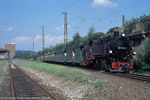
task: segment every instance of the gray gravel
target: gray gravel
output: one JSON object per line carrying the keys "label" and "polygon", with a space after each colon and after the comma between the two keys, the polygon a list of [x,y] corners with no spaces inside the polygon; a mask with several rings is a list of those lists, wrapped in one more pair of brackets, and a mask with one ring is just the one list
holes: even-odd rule
{"label": "gray gravel", "polygon": [[11,62],[18,64],[23,63],[27,63],[27,61],[20,60],[18,59],[14,59],[10,61],[13,61]]}
{"label": "gray gravel", "polygon": [[92,72],[95,77],[98,78],[102,79],[106,84],[106,87],[102,89],[95,89],[95,91],[92,91],[87,94],[88,95],[92,97],[92,98],[96,98],[100,99],[101,97],[107,100],[150,100],[150,83],[146,82],[138,81],[131,79],[115,76],[108,75],[104,74],[101,73],[101,74],[93,72]]}
{"label": "gray gravel", "polygon": [[9,82],[9,77],[8,68],[8,64],[4,65],[6,66],[3,66],[1,70],[3,70],[4,74],[3,72],[3,75],[0,76],[0,100],[4,100],[4,98],[10,97],[10,93]]}
{"label": "gray gravel", "polygon": [[32,69],[27,68],[23,68],[30,76],[37,80],[42,84],[48,88],[51,87],[55,88],[57,93],[62,95],[62,94],[70,98],[72,99],[70,100],[150,100],[150,83],[146,82],[137,81],[132,79],[124,78],[116,76],[108,75],[102,73],[96,72],[86,71],[86,72],[91,74],[95,79],[100,79],[105,83],[105,87],[104,88],[98,87],[94,87],[86,84],[82,84],[76,83],[70,81],[66,81],[60,78],[52,76],[46,73],[36,71]]}

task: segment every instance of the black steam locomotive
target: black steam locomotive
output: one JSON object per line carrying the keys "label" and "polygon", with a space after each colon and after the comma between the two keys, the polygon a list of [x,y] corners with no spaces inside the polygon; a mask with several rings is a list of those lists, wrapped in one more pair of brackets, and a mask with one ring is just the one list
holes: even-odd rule
{"label": "black steam locomotive", "polygon": [[129,44],[129,38],[124,35],[126,34],[122,34],[119,38],[119,33],[116,33],[112,36],[107,36],[101,39],[96,39],[87,41],[85,44],[84,49],[85,61],[87,61],[86,64],[90,64],[95,66],[97,68],[101,70],[114,71],[124,72],[128,72],[133,69],[133,63],[131,61],[132,55],[133,55],[131,46]]}
{"label": "black steam locomotive", "polygon": [[84,45],[59,51],[54,52],[47,54],[44,55],[38,58],[45,62],[63,63],[66,64],[76,64],[84,66],[87,66],[91,68],[95,68],[101,70],[113,72],[128,72],[132,70],[133,68],[133,64],[131,61],[132,56],[135,52],[133,54],[131,46],[129,44],[129,38],[124,35],[126,34],[121,34],[123,35],[119,36],[119,33],[115,32],[114,35],[101,38],[97,38],[92,40],[89,40],[84,43]]}

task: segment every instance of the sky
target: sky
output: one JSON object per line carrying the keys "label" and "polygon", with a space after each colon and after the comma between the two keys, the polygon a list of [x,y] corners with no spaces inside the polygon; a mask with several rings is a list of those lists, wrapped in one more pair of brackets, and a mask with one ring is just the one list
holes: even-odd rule
{"label": "sky", "polygon": [[42,26],[44,26],[45,32],[45,47],[49,49],[50,45],[55,46],[56,44],[63,43],[64,41],[64,16],[61,12],[67,12],[68,32],[69,41],[73,40],[72,39],[72,36],[77,32],[79,32],[81,36],[84,36],[88,34],[89,28],[93,26],[95,28],[95,32],[106,32],[111,28],[116,26],[121,27],[122,23],[122,15],[125,15],[125,20],[128,20],[134,17],[138,17],[144,14],[149,15],[150,13],[150,0],[0,0],[0,48],[4,48],[5,43],[15,43],[16,45],[16,50],[28,50],[32,49],[32,41],[34,37],[34,45],[35,51],[38,51],[42,49]]}

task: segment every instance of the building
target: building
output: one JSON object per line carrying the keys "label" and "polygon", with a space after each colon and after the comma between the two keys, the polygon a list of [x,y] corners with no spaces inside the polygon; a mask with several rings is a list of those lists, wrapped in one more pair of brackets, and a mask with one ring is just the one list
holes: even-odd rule
{"label": "building", "polygon": [[130,41],[130,45],[134,48],[132,49],[137,49],[137,47],[141,45],[142,41],[147,38],[150,38],[150,31],[146,31],[146,27],[147,27],[145,23],[138,23],[136,24],[135,24],[134,28],[132,30],[131,34],[129,34]]}
{"label": "building", "polygon": [[10,59],[9,58],[9,51],[5,49],[1,48],[0,49],[0,60]]}
{"label": "building", "polygon": [[10,58],[14,58],[15,54],[15,44],[13,43],[9,44],[5,44],[5,49],[10,51]]}

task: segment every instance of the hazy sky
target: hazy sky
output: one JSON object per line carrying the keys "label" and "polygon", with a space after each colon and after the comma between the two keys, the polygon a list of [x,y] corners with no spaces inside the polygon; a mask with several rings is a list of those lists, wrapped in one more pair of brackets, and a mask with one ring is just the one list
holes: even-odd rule
{"label": "hazy sky", "polygon": [[32,45],[32,38],[34,38],[35,42],[35,50],[37,51],[41,50],[42,46],[42,31],[41,26],[45,26],[45,47],[49,47],[50,45],[54,45],[59,43],[63,43],[63,33],[64,15],[60,14],[65,10],[68,14],[68,30],[69,40],[71,40],[73,35],[78,31],[79,32],[81,36],[85,36],[87,34],[89,27],[94,26],[96,32],[107,32],[109,28],[116,26],[121,26],[122,24],[122,17],[123,13],[125,15],[125,19],[128,20],[134,17],[140,16],[144,14],[150,14],[150,0],[0,0],[0,47],[3,48],[5,43],[12,43],[12,42],[16,44],[16,49],[19,50],[29,50]]}

